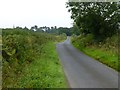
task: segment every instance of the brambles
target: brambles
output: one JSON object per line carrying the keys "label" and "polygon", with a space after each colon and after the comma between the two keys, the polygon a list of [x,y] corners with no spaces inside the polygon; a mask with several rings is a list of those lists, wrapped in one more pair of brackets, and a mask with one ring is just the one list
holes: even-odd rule
{"label": "brambles", "polygon": [[[3,67],[3,74],[2,72],[3,78],[3,87],[14,87],[14,83],[12,82],[17,82],[17,76],[18,78],[21,74],[24,68],[25,67],[32,63],[34,61],[39,57],[40,57],[43,52],[44,52],[43,49],[44,45],[45,45],[49,42],[54,41],[58,41],[58,38],[62,37],[60,36],[59,35],[57,39],[55,35],[49,35],[51,34],[37,32],[21,29],[18,30],[17,28],[13,29],[5,29],[3,30],[2,39],[3,43],[2,47],[2,51]],[[61,40],[65,37],[63,37],[59,40]]]}

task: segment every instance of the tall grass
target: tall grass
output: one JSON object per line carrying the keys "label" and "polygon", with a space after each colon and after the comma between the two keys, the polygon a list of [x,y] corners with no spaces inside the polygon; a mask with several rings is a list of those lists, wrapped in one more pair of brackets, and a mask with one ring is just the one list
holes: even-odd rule
{"label": "tall grass", "polygon": [[27,68],[32,62],[36,62],[34,61],[39,59],[38,58],[42,57],[44,50],[43,49],[46,44],[50,42],[53,42],[62,40],[62,39],[66,37],[62,37],[61,39],[61,36],[56,37],[55,35],[51,35],[46,33],[33,32],[33,31],[26,30],[20,29],[22,30],[10,29],[5,29],[4,31],[3,29],[2,38],[3,43],[2,48],[2,62],[3,60],[2,77],[3,81],[2,84],[3,88],[8,87],[10,88],[14,87],[15,83],[19,82],[18,81],[18,77],[19,77],[23,74],[23,70],[24,70],[26,66]]}
{"label": "tall grass", "polygon": [[63,88],[67,87],[66,82],[64,78],[64,74],[58,58],[57,54],[55,50],[55,43],[51,42],[47,43],[43,48],[43,52],[41,56],[38,57],[40,58],[36,58],[36,60],[32,62],[29,66],[25,68],[23,72],[25,73],[23,74],[22,75],[22,76],[18,78],[18,82],[14,85],[14,87],[19,88]]}
{"label": "tall grass", "polygon": [[120,71],[120,65],[119,67],[120,61],[118,59],[118,36],[114,36],[110,38],[108,38],[102,42],[96,43],[94,42],[92,37],[91,35],[87,35],[87,36],[82,35],[80,36],[73,36],[71,40],[73,45],[77,48],[82,51],[86,54],[105,64],[110,67],[118,71]]}

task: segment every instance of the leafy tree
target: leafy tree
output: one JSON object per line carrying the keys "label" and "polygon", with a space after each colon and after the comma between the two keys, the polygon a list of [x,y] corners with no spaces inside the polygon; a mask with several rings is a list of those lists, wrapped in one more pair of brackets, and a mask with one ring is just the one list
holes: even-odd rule
{"label": "leafy tree", "polygon": [[118,12],[119,10],[119,4],[115,2],[103,2],[105,3],[99,2],[68,2],[66,7],[70,9],[67,10],[72,13],[71,17],[79,28],[81,33],[84,33],[85,35],[90,33],[93,34],[95,40],[96,38],[98,41],[103,40],[107,37],[111,37],[114,33],[115,35],[117,31],[119,28],[117,27],[119,27],[120,17]]}
{"label": "leafy tree", "polygon": [[71,34],[80,35],[80,30],[76,24],[73,24],[73,27],[70,28]]}
{"label": "leafy tree", "polygon": [[24,30],[29,30],[25,25]]}

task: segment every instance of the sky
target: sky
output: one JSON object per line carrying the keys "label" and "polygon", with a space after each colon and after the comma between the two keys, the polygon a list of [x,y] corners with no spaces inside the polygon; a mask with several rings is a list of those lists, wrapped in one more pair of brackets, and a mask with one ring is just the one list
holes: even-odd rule
{"label": "sky", "polygon": [[15,26],[25,27],[25,26],[29,28],[32,26],[37,25],[38,27],[45,26],[52,27],[50,26],[65,27],[71,27],[73,22],[70,18],[71,14],[68,11],[65,4],[68,0],[0,0],[0,28],[12,28],[13,26],[17,27]]}

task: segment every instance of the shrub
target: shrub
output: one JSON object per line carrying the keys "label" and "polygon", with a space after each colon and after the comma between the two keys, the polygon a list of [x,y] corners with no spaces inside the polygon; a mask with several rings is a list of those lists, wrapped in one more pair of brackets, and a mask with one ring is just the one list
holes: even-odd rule
{"label": "shrub", "polygon": [[[21,74],[19,73],[22,73],[23,68],[27,65],[28,65],[35,60],[37,56],[40,56],[42,52],[42,48],[44,45],[45,44],[50,41],[55,40],[55,36],[44,33],[35,32],[31,31],[27,31],[20,29],[22,30],[10,29],[4,29],[3,32],[2,36],[4,37],[2,39],[3,43],[2,50],[3,66],[3,87],[7,86],[11,84],[11,80],[13,82],[17,82],[14,80],[17,80],[17,76]],[[39,50],[38,47],[41,47]]]}

